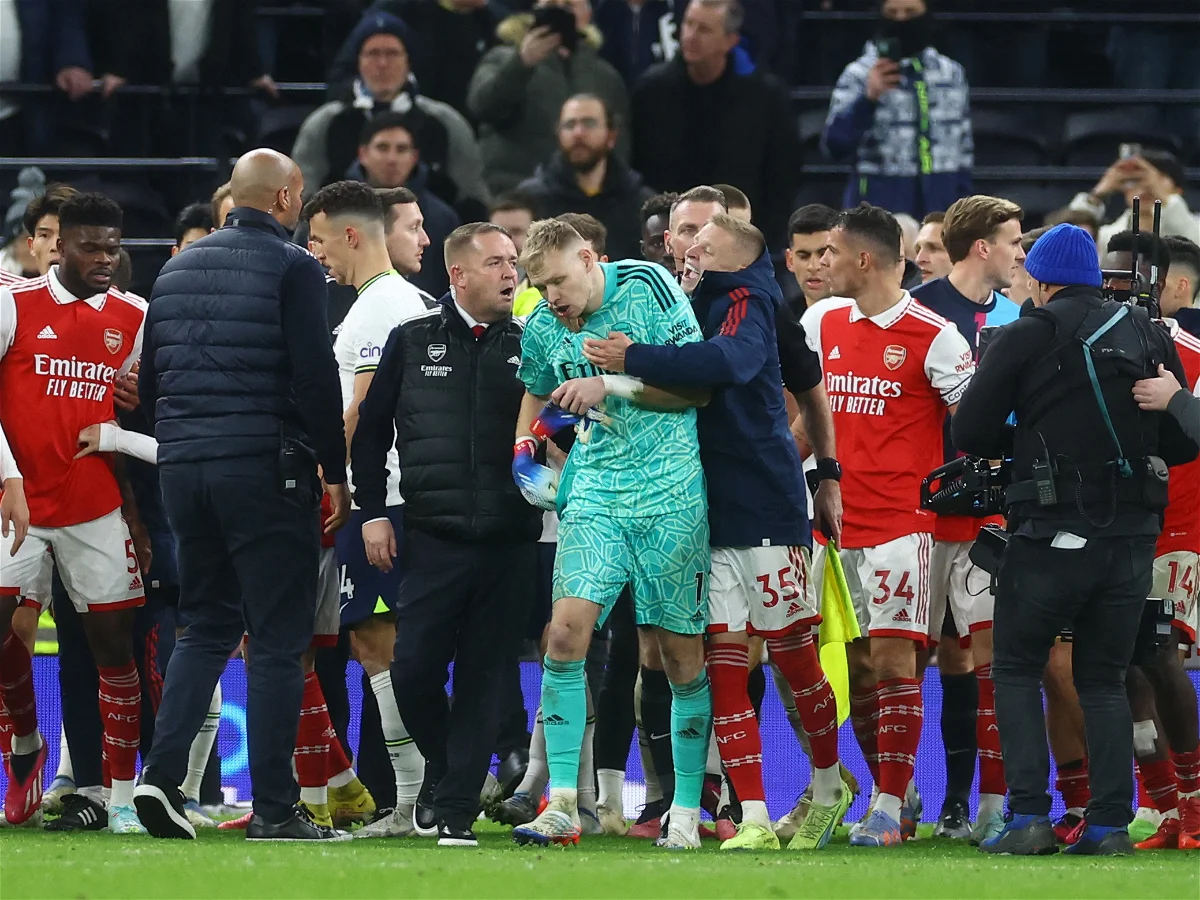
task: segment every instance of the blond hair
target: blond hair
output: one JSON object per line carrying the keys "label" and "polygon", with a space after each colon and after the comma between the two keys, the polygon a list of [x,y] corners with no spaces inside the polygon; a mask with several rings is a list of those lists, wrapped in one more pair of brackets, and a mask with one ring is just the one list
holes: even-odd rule
{"label": "blond hair", "polygon": [[956,200],[946,211],[942,226],[942,242],[952,263],[960,262],[968,256],[973,245],[979,240],[991,240],[1000,226],[1010,220],[1022,221],[1023,211],[1020,206],[1006,199],[985,195],[974,195]]}
{"label": "blond hair", "polygon": [[584,243],[584,239],[572,225],[560,219],[551,218],[534,221],[528,231],[520,259],[520,264],[531,276],[540,271],[546,254],[568,250]]}
{"label": "blond hair", "polygon": [[739,249],[750,255],[752,263],[761,255],[765,247],[765,239],[762,233],[757,227],[746,221],[726,213],[718,213],[710,220],[710,224],[732,236]]}

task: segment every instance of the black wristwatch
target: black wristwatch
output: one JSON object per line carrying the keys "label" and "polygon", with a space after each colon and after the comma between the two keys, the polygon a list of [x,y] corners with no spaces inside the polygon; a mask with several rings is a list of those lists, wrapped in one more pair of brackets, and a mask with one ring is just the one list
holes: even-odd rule
{"label": "black wristwatch", "polygon": [[817,460],[814,471],[818,482],[826,480],[833,480],[839,482],[842,480],[843,471],[841,466],[836,458],[825,458]]}

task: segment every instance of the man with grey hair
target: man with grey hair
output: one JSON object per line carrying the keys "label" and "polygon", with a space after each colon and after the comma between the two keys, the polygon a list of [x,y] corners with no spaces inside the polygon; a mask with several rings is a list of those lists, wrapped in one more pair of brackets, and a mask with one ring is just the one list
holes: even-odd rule
{"label": "man with grey hair", "polygon": [[758,72],[739,74],[732,57],[744,16],[741,0],[695,0],[687,7],[680,33],[680,53],[673,59],[649,70],[633,94],[633,166],[658,189],[682,191],[696,184],[731,183],[745,192],[768,242],[783,236],[794,193],[797,151],[788,92],[775,78]]}

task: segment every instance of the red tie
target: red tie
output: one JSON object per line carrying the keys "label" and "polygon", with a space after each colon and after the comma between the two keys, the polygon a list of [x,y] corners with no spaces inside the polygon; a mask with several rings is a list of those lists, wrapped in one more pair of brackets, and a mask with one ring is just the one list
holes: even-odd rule
{"label": "red tie", "polygon": [[486,326],[480,324],[476,324],[470,328],[477,339],[483,336],[486,330]]}

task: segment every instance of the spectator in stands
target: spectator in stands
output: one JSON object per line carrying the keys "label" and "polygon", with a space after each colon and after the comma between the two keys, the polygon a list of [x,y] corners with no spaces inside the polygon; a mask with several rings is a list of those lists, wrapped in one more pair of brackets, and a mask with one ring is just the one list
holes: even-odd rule
{"label": "spectator in stands", "polygon": [[[1178,26],[1174,23],[1121,22],[1113,25],[1109,34],[1107,53],[1111,63],[1114,85],[1119,88],[1160,90],[1167,89],[1200,91],[1200,56],[1197,52],[1194,5],[1167,0],[1152,4],[1144,0],[1138,0],[1137,11],[1177,14],[1183,7],[1192,6],[1193,15],[1186,26],[1181,18]],[[1194,103],[1162,105],[1164,120],[1185,142],[1196,140],[1200,123],[1200,104]]]}
{"label": "spectator in stands", "polygon": [[1091,213],[1097,220],[1104,221],[1107,199],[1118,192],[1123,195],[1126,208],[1114,221],[1099,228],[1098,246],[1106,246],[1111,236],[1132,228],[1132,199],[1140,196],[1140,231],[1152,230],[1154,200],[1162,200],[1161,231],[1162,235],[1179,235],[1193,241],[1200,241],[1200,218],[1189,209],[1183,193],[1186,182],[1184,170],[1178,159],[1168,151],[1146,148],[1137,156],[1118,160],[1112,164],[1090,192],[1077,194],[1067,208]]}
{"label": "spectator in stands", "polygon": [[296,140],[292,155],[302,170],[306,184],[311,191],[341,178],[358,155],[359,139],[368,118],[389,111],[407,114],[430,173],[430,188],[467,218],[483,214],[490,196],[483,183],[479,149],[470,126],[463,116],[447,104],[422,95],[410,70],[408,47],[412,40],[404,21],[382,12],[363,18],[349,38],[358,57],[358,77],[339,100],[330,101],[317,109],[304,121]]}
{"label": "spectator in stands", "polygon": [[210,205],[198,202],[189,205],[182,210],[176,218],[174,231],[175,239],[175,245],[170,249],[173,257],[213,231],[213,220]]}
{"label": "spectator in stands", "polygon": [[[38,271],[31,250],[30,232],[25,229],[24,218],[29,206],[46,192],[45,174],[36,167],[27,167],[18,173],[18,183],[9,194],[9,206],[4,215],[3,230],[0,234],[0,271],[23,277],[37,277]],[[4,283],[4,279],[0,277],[0,284]]]}
{"label": "spectator in stands", "polygon": [[[485,52],[496,43],[495,31],[505,9],[491,0],[447,0],[440,2],[425,0],[378,0],[364,12],[364,19],[382,12],[403,20],[418,39],[412,45],[411,68],[423,95],[447,104],[460,111],[465,111],[468,87],[472,73]],[[328,77],[328,99],[338,99],[357,77],[357,51],[351,35],[343,44],[333,62]]]}
{"label": "spectator in stands", "polygon": [[920,218],[931,210],[945,209],[955,200],[972,193],[973,146],[967,81],[961,64],[940,53],[932,44],[931,17],[925,0],[881,0],[877,37],[867,42],[863,54],[844,69],[834,89],[821,143],[824,151],[834,160],[851,160],[855,166],[845,191],[844,205],[849,207],[863,201]]}
{"label": "spectator in stands", "polygon": [[[497,32],[503,44],[486,53],[472,77],[467,102],[470,113],[480,124],[480,141],[487,183],[493,191],[505,191],[533,173],[537,165],[556,152],[555,128],[563,103],[572,96],[585,92],[603,98],[620,128],[629,121],[627,92],[619,73],[597,53],[603,37],[592,23],[589,0],[538,0],[536,7],[565,6],[574,14],[577,32],[570,40],[546,25],[533,28],[536,12],[513,15],[502,22]],[[622,127],[614,151],[621,161],[628,163],[630,140]]]}
{"label": "spectator in stands", "polygon": [[[489,211],[489,221],[493,224],[498,225],[507,231],[515,246],[519,255],[522,250],[525,238],[532,223],[538,216],[534,200],[526,195],[516,191],[511,191],[500,196],[492,204]],[[519,280],[523,280],[525,275],[521,272]]]}
{"label": "spectator in stands", "polygon": [[682,9],[683,3],[676,4],[668,0],[599,0],[595,6],[594,22],[603,35],[601,54],[622,76],[631,90],[639,78],[651,65],[673,59],[678,47],[676,36],[677,31],[676,6]]}
{"label": "spectator in stands", "polygon": [[[0,4],[0,81],[55,85],[73,104],[90,94],[93,87],[93,61],[89,46],[86,18],[87,0],[62,0],[52,3],[41,0],[19,0]],[[0,100],[0,156],[40,155],[53,152],[54,126],[64,118],[76,118],[80,113],[56,97],[49,102],[42,95],[26,95],[22,101],[13,95],[1,95]]]}
{"label": "spectator in stands", "polygon": [[1100,220],[1090,210],[1076,209],[1065,207],[1046,214],[1043,224],[1050,227],[1062,223],[1073,224],[1085,230],[1097,241],[1100,227]]}
{"label": "spectator in stands", "polygon": [[229,213],[233,208],[231,182],[226,182],[215,190],[210,200],[210,207],[214,229],[222,227]]}
{"label": "spectator in stands", "polygon": [[758,72],[742,76],[735,70],[732,54],[744,16],[740,0],[693,0],[686,9],[681,35],[681,52],[675,59],[649,70],[633,94],[634,166],[650,184],[661,190],[686,190],[698,184],[724,182],[736,185],[747,194],[756,214],[756,222],[771,244],[782,239],[797,181],[798,161],[795,123],[787,90],[772,77]]}
{"label": "spectator in stands", "polygon": [[641,257],[648,261],[658,263],[674,274],[674,259],[666,245],[665,234],[669,228],[671,207],[678,198],[676,193],[660,193],[646,200],[640,209],[641,229]]}
{"label": "spectator in stands", "polygon": [[829,242],[829,232],[838,213],[824,204],[815,203],[802,206],[792,214],[788,222],[789,244],[785,251],[785,265],[793,275],[801,292],[801,296],[789,304],[798,318],[810,306],[831,296],[827,268],[821,267],[821,260]]}
{"label": "spectator in stands", "polygon": [[506,18],[497,32],[504,46],[490,49],[471,78],[466,105],[480,126],[480,139],[487,185],[494,191],[506,191],[527,177],[557,149],[556,121],[566,99],[577,94],[593,94],[605,101],[619,127],[615,152],[622,162],[629,163],[629,108],[629,95],[616,69],[600,58],[601,33],[592,22],[592,8],[587,0],[537,0],[536,9],[562,5],[575,14],[576,34],[568,39],[547,25],[534,26],[536,11]]}
{"label": "spectator in stands", "polygon": [[600,96],[582,93],[571,98],[563,105],[558,122],[558,151],[529,178],[519,184],[518,190],[532,198],[543,216],[558,216],[564,213],[585,213],[596,218],[607,229],[607,243],[615,260],[637,257],[640,237],[638,215],[641,205],[652,193],[642,182],[641,177],[613,154],[619,132],[610,110]]}
{"label": "spectator in stands", "polygon": [[97,50],[102,73],[101,92],[105,98],[127,83],[154,84],[201,84],[209,86],[253,86],[276,98],[279,92],[259,53],[257,38],[258,0],[209,0],[205,2],[180,3],[169,0],[107,0],[104,21],[109,31]]}
{"label": "spectator in stands", "polygon": [[[208,0],[204,2],[179,2],[175,0],[108,0],[98,5],[106,13],[97,19],[103,35],[94,44],[101,95],[108,101],[109,147],[115,155],[178,156],[182,155],[221,156],[236,152],[237,141],[229,141],[227,135],[238,132],[255,133],[258,115],[249,96],[226,94],[216,88],[249,86],[275,99],[279,92],[259,50],[257,11],[261,0]],[[147,106],[146,98],[115,93],[127,83],[146,85],[202,85],[206,88],[184,102]],[[194,128],[194,122],[211,123],[211,127]]]}
{"label": "spectator in stands", "polygon": [[948,275],[951,271],[952,265],[942,239],[942,230],[945,214],[941,211],[927,213],[923,219],[914,244],[914,254],[912,258],[920,270],[922,283]]}
{"label": "spectator in stands", "polygon": [[[374,187],[387,189],[405,187],[415,195],[423,217],[423,226],[431,243],[438,247],[461,222],[455,210],[435,195],[428,187],[428,168],[420,159],[420,151],[408,118],[398,113],[386,112],[372,117],[365,125],[359,142],[358,159],[346,172],[348,178],[364,181]],[[441,297],[450,286],[444,265],[432,258],[428,263],[409,277],[413,284],[435,297]]]}

